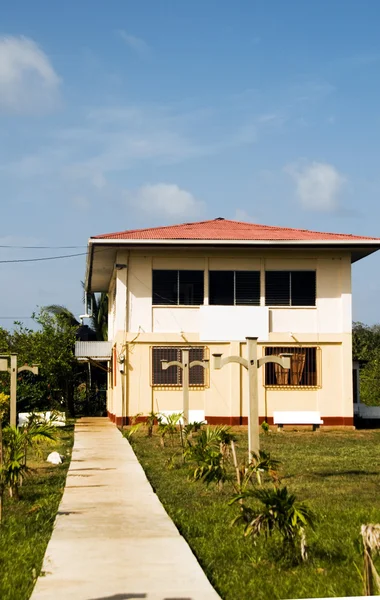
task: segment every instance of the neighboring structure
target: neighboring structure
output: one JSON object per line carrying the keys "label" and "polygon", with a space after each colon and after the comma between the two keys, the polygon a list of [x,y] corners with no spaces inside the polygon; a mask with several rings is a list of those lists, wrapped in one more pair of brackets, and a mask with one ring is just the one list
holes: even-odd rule
{"label": "neighboring structure", "polygon": [[[108,415],[119,425],[128,423],[131,416],[152,411],[180,411],[182,406],[181,369],[174,367],[162,371],[161,360],[180,360],[182,347],[191,347],[190,360],[210,358],[213,353],[246,356],[245,336],[259,337],[259,356],[289,352],[293,353],[291,369],[286,371],[273,364],[259,370],[260,417],[273,423],[273,412],[286,410],[319,411],[325,425],[351,426],[353,422],[351,281],[351,264],[380,249],[380,239],[265,226],[220,219],[210,221],[115,233],[93,237],[89,240],[86,282],[87,292],[109,292],[109,340],[113,343],[109,357]],[[247,420],[247,382],[240,365],[234,364],[217,371],[210,360],[210,369],[192,368],[190,378],[190,410],[210,423],[246,424]]]}

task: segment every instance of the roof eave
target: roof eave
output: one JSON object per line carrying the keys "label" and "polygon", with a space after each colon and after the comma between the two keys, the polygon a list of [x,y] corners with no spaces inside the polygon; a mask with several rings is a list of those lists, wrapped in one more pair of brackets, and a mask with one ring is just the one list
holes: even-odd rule
{"label": "roof eave", "polygon": [[207,239],[127,239],[90,238],[89,245],[124,245],[128,246],[135,245],[200,245],[230,245],[239,246],[256,245],[260,246],[267,245],[277,245],[314,246],[318,245],[327,246],[368,246],[380,249],[380,239],[362,239],[314,240],[263,240]]}

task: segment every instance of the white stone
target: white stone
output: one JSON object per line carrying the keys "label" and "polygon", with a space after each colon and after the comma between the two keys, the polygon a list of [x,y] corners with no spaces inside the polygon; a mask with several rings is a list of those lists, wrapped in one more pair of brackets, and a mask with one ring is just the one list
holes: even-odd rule
{"label": "white stone", "polygon": [[51,452],[48,456],[47,458],[47,462],[49,462],[53,464],[61,464],[62,462],[62,460],[60,454],[57,452]]}

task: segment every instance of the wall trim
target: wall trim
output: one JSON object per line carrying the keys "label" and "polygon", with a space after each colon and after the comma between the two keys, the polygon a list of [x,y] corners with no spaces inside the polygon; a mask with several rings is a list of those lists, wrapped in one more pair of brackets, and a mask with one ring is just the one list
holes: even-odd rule
{"label": "wall trim", "polygon": [[[218,425],[243,426],[248,425],[248,417],[240,416],[204,416],[207,423],[211,425]],[[322,429],[326,426],[330,427],[334,426],[343,427],[354,427],[354,417],[331,416],[327,417],[321,416],[324,423],[321,427]],[[117,416],[108,411],[108,418],[118,427],[130,425],[132,418],[127,416]],[[260,424],[266,421],[269,425],[273,425],[273,417],[266,417],[262,416],[258,418]],[[135,419],[135,422],[144,422],[146,417],[140,416]]]}

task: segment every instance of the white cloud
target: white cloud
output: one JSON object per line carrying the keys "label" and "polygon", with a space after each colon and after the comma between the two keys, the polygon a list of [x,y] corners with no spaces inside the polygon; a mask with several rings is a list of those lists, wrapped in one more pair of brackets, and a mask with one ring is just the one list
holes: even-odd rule
{"label": "white cloud", "polygon": [[285,172],[289,174],[295,182],[297,195],[303,207],[307,209],[330,212],[338,209],[339,195],[345,182],[345,178],[333,165],[326,163],[313,162],[308,164],[299,163],[285,167]]}
{"label": "white cloud", "polygon": [[119,30],[118,33],[121,39],[125,42],[128,47],[141,57],[144,58],[148,56],[150,52],[150,48],[148,44],[143,39],[133,35],[129,34],[123,30]]}
{"label": "white cloud", "polygon": [[47,56],[33,40],[25,37],[1,36],[0,41],[0,111],[22,113],[33,113],[51,109],[57,104],[60,81]]}
{"label": "white cloud", "polygon": [[203,202],[198,200],[189,192],[182,189],[176,184],[159,183],[150,186],[150,184],[143,186],[134,192],[127,192],[127,200],[129,205],[152,217],[160,217],[172,219],[198,216],[203,212],[204,206]]}

